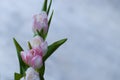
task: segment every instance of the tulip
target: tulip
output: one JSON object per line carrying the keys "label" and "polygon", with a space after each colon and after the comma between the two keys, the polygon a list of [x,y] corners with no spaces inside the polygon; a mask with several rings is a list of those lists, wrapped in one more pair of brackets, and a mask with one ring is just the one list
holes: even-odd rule
{"label": "tulip", "polygon": [[41,11],[41,13],[34,16],[34,19],[33,30],[35,34],[37,30],[40,31],[43,29],[43,32],[46,33],[47,33],[48,29],[48,18],[47,13],[43,11],[42,13]]}
{"label": "tulip", "polygon": [[28,68],[26,72],[26,76],[21,78],[20,80],[40,80],[39,75],[39,73],[35,71],[31,66],[30,68]]}
{"label": "tulip", "polygon": [[38,48],[34,48],[36,49],[32,49],[26,52],[24,51],[21,52],[21,56],[23,61],[28,65],[36,69],[39,69],[42,65],[42,58],[43,54],[42,53],[42,49]]}
{"label": "tulip", "polygon": [[46,53],[48,48],[48,46],[47,42],[43,40],[40,36],[35,36],[30,42],[30,43],[33,49],[34,48],[38,48],[42,49],[42,51],[43,57]]}

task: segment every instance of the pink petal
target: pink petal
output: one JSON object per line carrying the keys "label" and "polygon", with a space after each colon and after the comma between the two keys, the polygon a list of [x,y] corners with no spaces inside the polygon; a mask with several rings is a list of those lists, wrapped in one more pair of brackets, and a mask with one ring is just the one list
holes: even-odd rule
{"label": "pink petal", "polygon": [[31,66],[34,68],[40,68],[42,65],[42,57],[40,56],[35,56],[31,61]]}
{"label": "pink petal", "polygon": [[26,53],[23,51],[21,51],[21,56],[23,61],[26,62]]}
{"label": "pink petal", "polygon": [[43,57],[46,53],[48,48],[48,45],[46,41],[45,42],[41,44],[42,51],[43,53]]}

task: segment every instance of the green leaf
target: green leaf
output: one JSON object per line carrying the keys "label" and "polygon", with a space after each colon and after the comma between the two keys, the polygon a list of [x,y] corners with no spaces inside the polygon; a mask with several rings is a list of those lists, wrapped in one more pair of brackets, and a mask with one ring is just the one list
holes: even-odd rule
{"label": "green leaf", "polygon": [[18,73],[14,73],[14,80],[20,80],[23,76],[22,75]]}
{"label": "green leaf", "polygon": [[61,45],[67,41],[66,37],[65,39],[60,40],[55,42],[49,46],[48,45],[48,50],[46,54],[43,58],[43,62],[47,60],[46,59],[52,55],[55,50],[56,52],[56,48],[57,50]]}
{"label": "green leaf", "polygon": [[50,17],[48,22],[48,26],[50,26],[51,22],[53,16],[54,10],[53,10]]}
{"label": "green leaf", "polygon": [[45,67],[45,63],[43,61],[43,66],[38,70],[40,78],[40,80],[44,80]]}
{"label": "green leaf", "polygon": [[45,40],[46,38],[47,37],[50,26],[51,22],[53,16],[54,10],[53,10],[49,19],[48,24],[48,30],[44,37]]}
{"label": "green leaf", "polygon": [[27,67],[25,63],[23,62],[21,57],[20,52],[23,51],[22,47],[21,47],[15,38],[13,38],[13,39],[16,49],[19,62],[20,70],[20,74],[24,74],[25,70],[26,72]]}
{"label": "green leaf", "polygon": [[47,15],[49,15],[50,7],[51,9],[52,0],[50,0],[50,1],[47,11]]}
{"label": "green leaf", "polygon": [[29,41],[28,40],[28,45],[29,49],[32,49],[32,47]]}
{"label": "green leaf", "polygon": [[44,0],[44,2],[43,6],[42,11],[45,11],[46,13],[47,9],[47,0]]}

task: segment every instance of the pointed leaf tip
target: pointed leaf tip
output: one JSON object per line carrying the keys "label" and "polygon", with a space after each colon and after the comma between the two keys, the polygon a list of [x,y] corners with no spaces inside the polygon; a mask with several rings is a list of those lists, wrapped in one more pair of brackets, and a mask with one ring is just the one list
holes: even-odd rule
{"label": "pointed leaf tip", "polygon": [[51,22],[54,12],[54,11],[53,9],[49,19],[48,24],[49,28],[51,23]]}
{"label": "pointed leaf tip", "polygon": [[16,49],[19,62],[20,70],[20,74],[24,74],[24,72],[25,72],[27,68],[26,64],[22,61],[21,54],[20,56],[21,51],[23,51],[22,47],[20,45],[14,37],[13,39]]}
{"label": "pointed leaf tip", "polygon": [[47,0],[44,0],[44,2],[43,6],[42,11],[45,11],[46,13],[47,9]]}
{"label": "pointed leaf tip", "polygon": [[28,45],[29,49],[32,49],[31,43],[28,41]]}
{"label": "pointed leaf tip", "polygon": [[51,9],[52,0],[50,0],[50,1],[47,11],[47,15],[49,15],[50,7]]}

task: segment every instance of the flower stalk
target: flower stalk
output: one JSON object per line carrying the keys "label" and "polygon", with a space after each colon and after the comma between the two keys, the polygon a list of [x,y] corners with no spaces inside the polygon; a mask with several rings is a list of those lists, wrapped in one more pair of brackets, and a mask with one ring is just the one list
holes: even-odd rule
{"label": "flower stalk", "polygon": [[52,12],[49,19],[48,18],[52,2],[52,0],[50,0],[49,5],[48,4],[48,0],[44,0],[44,2],[42,10],[40,14],[36,14],[34,17],[34,21],[32,29],[34,33],[34,34],[33,38],[29,41],[28,41],[27,45],[28,43],[28,48],[29,48],[28,50],[24,50],[21,46],[14,37],[13,39],[16,49],[19,62],[20,70],[20,72],[19,73],[15,73],[14,76],[14,80],[45,80],[44,76],[45,70],[45,63],[48,58],[63,44],[65,43],[67,39],[66,38],[64,39],[59,40],[50,45],[49,46],[46,40],[46,39],[50,26],[53,15],[53,10]]}

